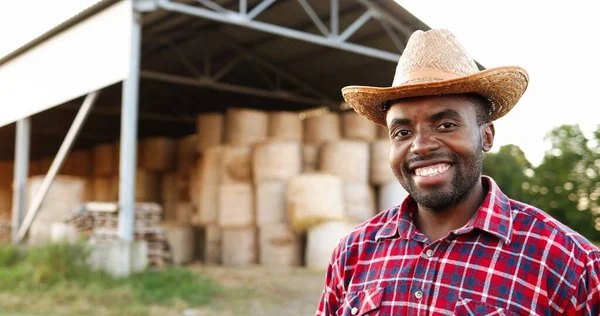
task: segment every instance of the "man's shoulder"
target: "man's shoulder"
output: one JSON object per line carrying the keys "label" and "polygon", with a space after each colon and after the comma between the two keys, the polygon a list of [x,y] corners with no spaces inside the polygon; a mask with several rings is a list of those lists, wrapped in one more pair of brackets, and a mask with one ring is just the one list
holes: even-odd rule
{"label": "man's shoulder", "polygon": [[375,242],[378,234],[384,227],[393,226],[397,229],[397,225],[393,225],[397,223],[399,206],[396,206],[383,211],[371,218],[357,225],[347,234],[341,239],[339,247],[343,247],[346,248],[370,242]]}
{"label": "man's shoulder", "polygon": [[579,233],[559,221],[543,210],[531,205],[515,200],[510,200],[513,220],[513,235],[531,238],[532,235],[538,236],[539,239],[554,243],[558,246],[578,252],[582,255],[587,256],[591,255],[598,256],[600,253],[600,249]]}

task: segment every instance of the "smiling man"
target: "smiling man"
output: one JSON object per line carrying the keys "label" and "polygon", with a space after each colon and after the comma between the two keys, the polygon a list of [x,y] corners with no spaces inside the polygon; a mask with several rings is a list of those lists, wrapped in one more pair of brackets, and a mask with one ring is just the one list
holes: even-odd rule
{"label": "smiling man", "polygon": [[392,86],[383,88],[356,86],[345,87],[342,92],[347,102],[360,114],[374,122],[388,127],[390,142],[389,160],[391,168],[401,184],[410,194],[401,205],[384,211],[356,228],[342,239],[332,254],[316,315],[600,315],[600,251],[583,237],[535,207],[511,199],[504,194],[491,178],[481,175],[483,154],[492,148],[495,132],[493,122],[510,111],[525,91],[529,80],[526,71],[518,67],[500,67],[480,71],[453,35],[448,30],[432,30],[427,32],[417,31],[412,35],[398,64]]}

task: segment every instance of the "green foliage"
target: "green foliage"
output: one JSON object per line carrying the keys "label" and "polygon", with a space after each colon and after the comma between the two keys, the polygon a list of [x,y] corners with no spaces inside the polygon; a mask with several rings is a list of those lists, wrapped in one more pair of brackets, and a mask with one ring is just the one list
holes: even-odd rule
{"label": "green foliage", "polygon": [[504,192],[510,197],[538,207],[591,240],[600,241],[600,220],[597,216],[600,212],[600,205],[597,201],[600,197],[600,124],[590,140],[585,136],[577,125],[564,125],[554,129],[547,135],[546,139],[551,145],[540,165],[533,169],[523,153],[517,146],[509,145],[501,147],[498,153],[485,154],[483,173],[492,176]]}
{"label": "green foliage", "polygon": [[197,305],[206,304],[212,296],[220,292],[220,287],[209,278],[205,276],[200,276],[195,274],[188,270],[181,268],[168,268],[161,271],[147,271],[143,273],[135,275],[130,278],[130,283],[133,290],[139,301],[146,303],[163,304],[173,303],[172,299],[177,298],[189,303]]}
{"label": "green foliage", "polygon": [[87,264],[91,249],[82,243],[75,244],[63,243],[49,243],[47,244],[33,246],[27,250],[27,254],[25,258],[26,262],[31,269],[33,278],[32,283],[38,285],[44,285],[53,284],[61,280],[83,280],[89,275],[93,273]]}
{"label": "green foliage", "polygon": [[530,199],[527,193],[522,187],[522,184],[528,181],[527,172],[531,173],[533,172],[531,164],[526,158],[524,153],[517,145],[506,145],[501,147],[497,153],[486,153],[483,163],[483,174],[491,176],[497,183],[500,187],[510,198],[522,201]]}
{"label": "green foliage", "polygon": [[0,247],[0,268],[6,267],[10,267],[17,263],[20,259],[21,254],[20,253],[19,248],[16,247],[11,245],[6,245],[8,246]]}

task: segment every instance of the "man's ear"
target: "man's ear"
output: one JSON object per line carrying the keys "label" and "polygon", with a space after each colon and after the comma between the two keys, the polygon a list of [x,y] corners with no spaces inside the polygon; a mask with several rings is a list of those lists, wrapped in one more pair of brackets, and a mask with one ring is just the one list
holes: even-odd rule
{"label": "man's ear", "polygon": [[482,148],[484,152],[488,152],[492,149],[495,133],[495,128],[492,122],[487,123],[483,124],[482,129],[483,127],[482,134]]}

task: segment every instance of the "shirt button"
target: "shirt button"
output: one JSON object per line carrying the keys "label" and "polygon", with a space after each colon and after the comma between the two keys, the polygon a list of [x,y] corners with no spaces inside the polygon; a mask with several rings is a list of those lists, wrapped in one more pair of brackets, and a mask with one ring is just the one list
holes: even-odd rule
{"label": "shirt button", "polygon": [[351,314],[353,315],[357,315],[358,313],[358,309],[357,307],[353,307],[351,310]]}
{"label": "shirt button", "polygon": [[431,249],[428,249],[426,252],[426,256],[429,258],[433,257],[434,253],[435,252]]}
{"label": "shirt button", "polygon": [[416,291],[414,294],[415,298],[419,299],[420,300],[423,296],[423,292],[420,290]]}

